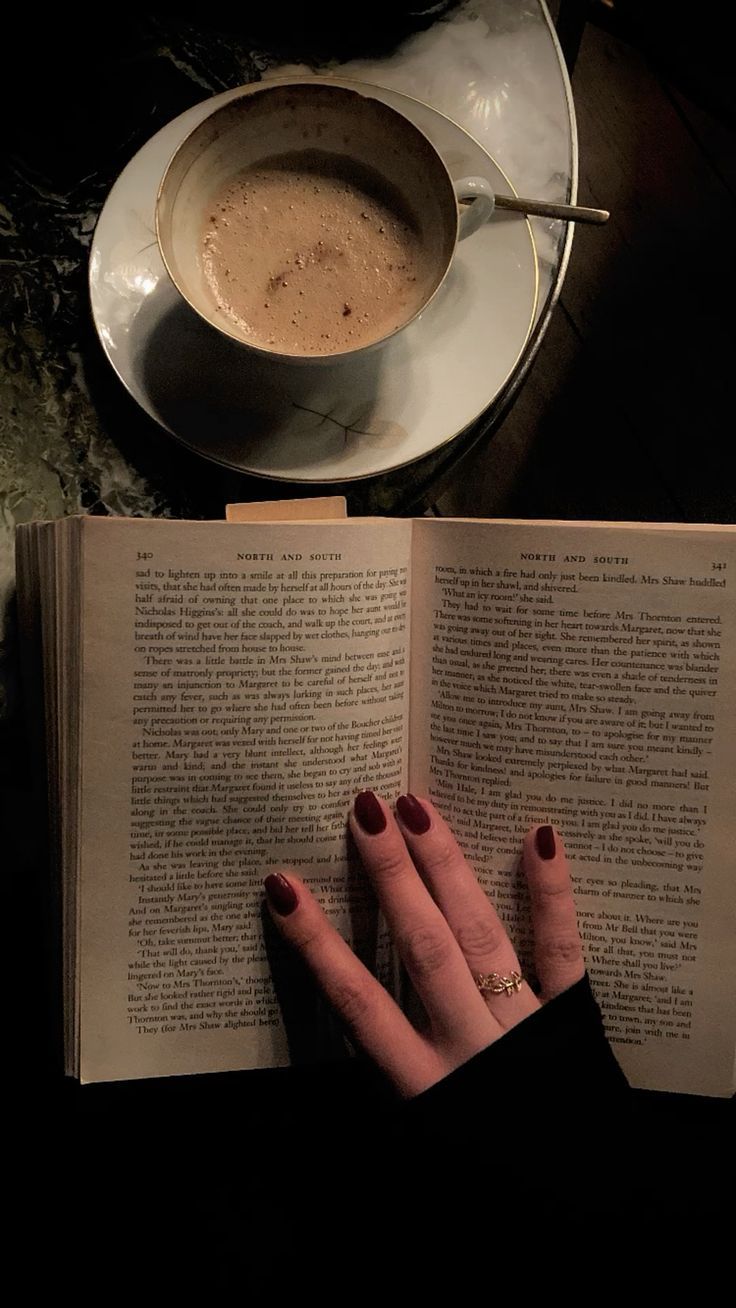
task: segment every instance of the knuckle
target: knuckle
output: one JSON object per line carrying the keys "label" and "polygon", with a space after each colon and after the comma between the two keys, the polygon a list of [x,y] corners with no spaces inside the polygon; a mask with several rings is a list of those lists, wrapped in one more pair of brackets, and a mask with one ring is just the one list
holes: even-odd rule
{"label": "knuckle", "polygon": [[391,881],[406,874],[406,856],[404,851],[390,847],[373,856],[371,861],[374,874],[385,881]]}
{"label": "knuckle", "polygon": [[454,842],[448,837],[443,835],[437,837],[432,846],[428,849],[423,851],[422,858],[428,872],[439,877],[457,868],[458,862],[462,863],[462,856]]}
{"label": "knuckle", "polygon": [[301,953],[307,956],[318,954],[326,941],[327,933],[326,925],[320,922],[312,922],[310,923],[294,924],[289,932],[290,943]]}
{"label": "knuckle", "polygon": [[449,960],[452,947],[451,941],[445,932],[432,927],[422,926],[406,934],[400,942],[400,951],[410,972],[417,978],[429,977],[443,968]]}
{"label": "knuckle", "polygon": [[349,981],[342,981],[330,989],[330,1001],[341,1019],[350,1027],[355,1029],[361,1026],[368,1014],[370,1006],[369,998],[364,989],[357,983]]}
{"label": "knuckle", "polygon": [[558,935],[540,940],[537,949],[538,959],[549,964],[576,964],[582,961],[583,957],[582,944],[580,937],[576,934]]}
{"label": "knuckle", "polygon": [[499,920],[491,921],[474,918],[460,924],[456,932],[456,937],[463,953],[468,961],[481,960],[497,953],[506,942],[506,934]]}
{"label": "knuckle", "polygon": [[533,897],[539,902],[556,901],[565,896],[572,898],[572,891],[570,882],[567,877],[557,875],[547,876],[543,875],[535,879],[532,889]]}

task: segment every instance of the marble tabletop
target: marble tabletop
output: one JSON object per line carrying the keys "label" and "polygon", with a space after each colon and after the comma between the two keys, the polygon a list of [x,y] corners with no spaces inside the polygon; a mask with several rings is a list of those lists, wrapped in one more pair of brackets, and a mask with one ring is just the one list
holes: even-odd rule
{"label": "marble tabletop", "polygon": [[[114,43],[90,37],[66,15],[39,31],[21,23],[13,53],[20,67],[31,50],[44,94],[27,101],[10,143],[0,208],[4,240],[0,366],[0,582],[4,610],[13,588],[13,529],[17,522],[79,513],[220,517],[226,501],[318,492],[246,477],[210,463],[184,449],[140,410],[108,366],[90,318],[86,267],[97,216],[116,177],[140,147],[166,122],[209,95],[264,77],[308,70],[377,83],[425,101],[465,128],[490,152],[521,194],[575,202],[577,182],[576,134],[570,87],[548,13],[541,0],[492,0],[426,5],[415,3],[372,6],[370,17],[320,21],[319,7],[309,6],[309,20],[281,12],[239,28],[150,12],[134,15]],[[515,372],[482,420],[442,449],[409,468],[345,487],[353,513],[408,512],[469,446],[496,426],[538,346],[564,275],[572,237],[570,225],[536,218],[531,222],[540,266],[535,328]]]}

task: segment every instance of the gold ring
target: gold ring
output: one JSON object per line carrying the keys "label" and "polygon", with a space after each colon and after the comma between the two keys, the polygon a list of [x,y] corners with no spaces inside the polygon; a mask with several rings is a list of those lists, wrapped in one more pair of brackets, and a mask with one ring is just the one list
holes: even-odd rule
{"label": "gold ring", "polygon": [[522,982],[522,975],[514,970],[509,976],[502,976],[497,973],[475,975],[475,981],[480,991],[496,994],[505,993],[509,998],[512,993],[520,990]]}

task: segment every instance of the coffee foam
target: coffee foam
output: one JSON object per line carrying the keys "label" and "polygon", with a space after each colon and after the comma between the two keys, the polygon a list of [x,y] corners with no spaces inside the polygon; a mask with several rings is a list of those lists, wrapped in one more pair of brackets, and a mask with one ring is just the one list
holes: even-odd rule
{"label": "coffee foam", "polygon": [[203,272],[218,313],[256,345],[288,355],[336,354],[378,341],[407,322],[433,293],[441,266],[440,235],[426,230],[399,193],[372,170],[344,156],[307,149],[262,160],[223,184],[210,201],[202,235]]}

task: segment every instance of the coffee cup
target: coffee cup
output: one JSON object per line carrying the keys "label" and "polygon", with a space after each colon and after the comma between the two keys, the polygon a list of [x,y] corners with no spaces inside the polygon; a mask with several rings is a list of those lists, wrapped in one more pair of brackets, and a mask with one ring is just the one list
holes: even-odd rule
{"label": "coffee cup", "polygon": [[206,117],[182,142],[167,166],[158,191],[155,215],[157,241],[170,278],[188,305],[218,331],[259,354],[297,362],[333,361],[384,345],[425,311],[448,274],[458,243],[485,222],[494,208],[492,187],[482,177],[453,182],[442,158],[424,134],[407,118],[364,89],[352,89],[323,78],[264,82],[247,88]]}

